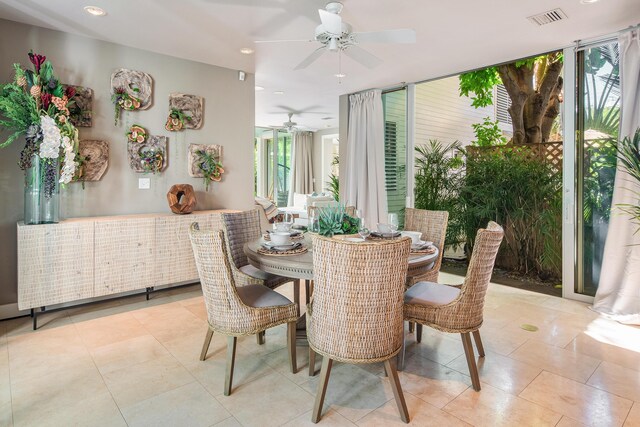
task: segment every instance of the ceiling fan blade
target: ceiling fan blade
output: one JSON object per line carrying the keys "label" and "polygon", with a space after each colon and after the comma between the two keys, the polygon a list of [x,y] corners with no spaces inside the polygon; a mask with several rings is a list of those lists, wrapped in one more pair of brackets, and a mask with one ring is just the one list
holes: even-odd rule
{"label": "ceiling fan blade", "polygon": [[318,10],[322,24],[325,30],[330,33],[336,35],[342,34],[342,21],[341,17],[337,14],[332,13],[322,9],[318,9]]}
{"label": "ceiling fan blade", "polygon": [[359,63],[368,68],[374,68],[383,62],[380,58],[357,46],[351,46],[342,51],[344,54]]}
{"label": "ceiling fan blade", "polygon": [[394,30],[389,30],[369,32],[352,33],[356,42],[359,43],[416,43],[416,32],[412,29],[396,29]]}
{"label": "ceiling fan blade", "polygon": [[307,39],[287,39],[283,40],[257,40],[252,43],[274,43],[293,42],[315,42],[315,40]]}
{"label": "ceiling fan blade", "polygon": [[319,58],[325,51],[326,50],[324,46],[317,49],[306,58],[299,64],[294,68],[294,70],[298,70],[303,69],[307,67]]}

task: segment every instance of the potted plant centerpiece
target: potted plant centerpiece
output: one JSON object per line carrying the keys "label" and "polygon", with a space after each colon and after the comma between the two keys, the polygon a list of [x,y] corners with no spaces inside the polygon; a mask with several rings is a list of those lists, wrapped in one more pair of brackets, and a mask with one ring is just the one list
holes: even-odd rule
{"label": "potted plant centerpiece", "polygon": [[14,81],[0,86],[0,128],[12,132],[0,147],[6,147],[25,135],[25,144],[18,162],[20,168],[25,171],[24,216],[24,224],[56,223],[59,219],[59,187],[72,181],[80,161],[78,150],[78,132],[69,119],[69,107],[73,105],[72,99],[75,94],[73,87],[64,88],[54,75],[52,63],[44,56],[30,52],[28,56],[34,69],[23,69],[20,64],[14,64],[15,76]]}
{"label": "potted plant centerpiece", "polygon": [[336,206],[318,208],[317,221],[317,230],[314,225],[310,224],[310,232],[316,232],[320,235],[328,237],[331,237],[335,235],[350,235],[357,234],[359,229],[360,220],[351,216],[346,213],[346,209],[344,205],[340,205]]}

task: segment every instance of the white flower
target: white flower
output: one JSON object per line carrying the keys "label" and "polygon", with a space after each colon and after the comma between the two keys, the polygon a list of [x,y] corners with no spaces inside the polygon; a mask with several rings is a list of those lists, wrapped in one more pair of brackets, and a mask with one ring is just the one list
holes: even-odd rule
{"label": "white flower", "polygon": [[63,166],[61,172],[60,183],[67,184],[71,182],[75,173],[77,164],[74,160],[75,160],[75,154],[73,144],[71,140],[67,135],[62,138],[62,144],[64,151],[64,157]]}
{"label": "white flower", "polygon": [[46,116],[41,116],[41,127],[43,135],[43,141],[40,143],[39,154],[41,158],[50,158],[54,159],[59,157],[61,141],[61,133],[53,118]]}

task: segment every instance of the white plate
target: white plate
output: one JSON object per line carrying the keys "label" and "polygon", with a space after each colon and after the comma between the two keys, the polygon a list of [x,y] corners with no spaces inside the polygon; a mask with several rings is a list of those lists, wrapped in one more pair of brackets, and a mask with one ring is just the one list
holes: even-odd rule
{"label": "white plate", "polygon": [[420,240],[420,242],[416,244],[412,244],[411,247],[412,249],[416,249],[425,248],[431,246],[433,246],[433,242]]}
{"label": "white plate", "polygon": [[273,245],[275,244],[269,242],[265,242],[263,245],[269,249],[278,250],[283,251],[293,249],[300,245],[298,242],[284,245]]}
{"label": "white plate", "polygon": [[349,242],[364,242],[364,239],[362,238],[350,237],[346,237],[342,240]]}

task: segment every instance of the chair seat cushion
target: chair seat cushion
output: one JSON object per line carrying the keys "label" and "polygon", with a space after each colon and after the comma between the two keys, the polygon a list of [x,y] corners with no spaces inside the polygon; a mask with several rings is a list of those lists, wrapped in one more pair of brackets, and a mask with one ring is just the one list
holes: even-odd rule
{"label": "chair seat cushion", "polygon": [[236,288],[237,293],[244,304],[253,307],[261,307],[284,306],[292,304],[290,300],[277,292],[261,285],[249,285]]}
{"label": "chair seat cushion", "polygon": [[292,281],[292,279],[265,272],[249,264],[239,268],[240,271],[245,274],[254,278],[264,281],[264,285],[269,288],[273,288],[282,284]]}
{"label": "chair seat cushion", "polygon": [[408,290],[405,292],[404,301],[405,304],[414,304],[432,306],[437,306],[449,304],[457,298],[460,293],[460,289],[445,285],[423,281],[415,284]]}

